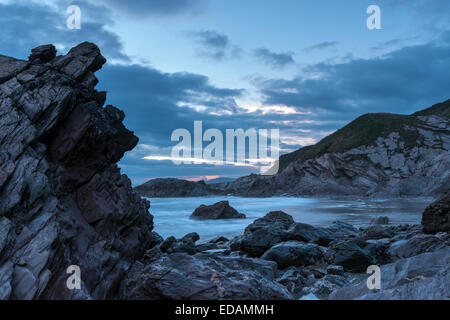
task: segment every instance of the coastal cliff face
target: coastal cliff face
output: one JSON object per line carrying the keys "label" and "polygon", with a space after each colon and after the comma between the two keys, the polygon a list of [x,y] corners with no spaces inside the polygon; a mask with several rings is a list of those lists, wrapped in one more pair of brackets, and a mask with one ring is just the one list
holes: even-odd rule
{"label": "coastal cliff face", "polygon": [[[124,113],[112,106],[103,107],[107,92],[98,92],[94,88],[98,81],[94,74],[106,61],[95,44],[83,43],[71,49],[67,55],[57,57],[54,46],[48,45],[33,49],[28,62],[0,55],[0,284],[0,299],[70,299],[85,298],[104,299],[116,296],[120,282],[130,265],[152,245],[153,217],[147,212],[151,203],[142,199],[132,190],[130,180],[122,174],[116,164],[127,150],[131,150],[138,142],[137,137],[123,126]],[[72,265],[79,266],[81,273],[81,290],[69,290],[66,284],[68,277],[67,268]]]}
{"label": "coastal cliff face", "polygon": [[404,130],[413,136],[414,142],[409,144],[401,133],[395,131],[384,137],[378,137],[374,143],[353,148],[343,152],[329,153],[304,161],[294,161],[274,179],[277,184],[282,185],[288,184],[291,191],[297,194],[333,194],[379,196],[425,196],[441,194],[450,188],[450,155],[448,151],[450,147],[450,122],[449,118],[433,116],[418,116],[414,127],[408,127],[405,123]]}

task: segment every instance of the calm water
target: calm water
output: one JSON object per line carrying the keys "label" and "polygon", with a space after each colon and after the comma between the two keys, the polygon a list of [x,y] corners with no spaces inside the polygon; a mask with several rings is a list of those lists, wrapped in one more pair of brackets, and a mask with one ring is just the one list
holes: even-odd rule
{"label": "calm water", "polygon": [[[429,198],[370,200],[366,199],[360,200],[341,200],[321,198],[290,198],[284,197],[262,198],[221,197],[181,198],[152,198],[150,211],[154,216],[155,230],[165,238],[172,235],[178,238],[190,232],[197,232],[203,241],[219,236],[231,237],[242,233],[247,225],[271,211],[281,210],[293,216],[295,221],[318,226],[325,226],[338,220],[350,223],[356,226],[363,226],[368,224],[373,217],[382,215],[390,218],[391,223],[420,223],[422,210],[434,200]],[[247,219],[199,221],[188,219],[192,212],[201,204],[210,205],[222,200],[228,200],[231,206],[247,215]]]}

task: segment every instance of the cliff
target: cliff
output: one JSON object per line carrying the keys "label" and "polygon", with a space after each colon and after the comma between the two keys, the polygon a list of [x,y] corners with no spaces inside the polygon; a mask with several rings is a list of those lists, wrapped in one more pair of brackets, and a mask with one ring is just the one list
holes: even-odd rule
{"label": "cliff", "polygon": [[[107,94],[93,89],[98,81],[94,74],[106,61],[95,44],[85,42],[73,48],[65,56],[56,56],[55,46],[47,45],[33,49],[28,62],[0,55],[0,277],[0,299],[70,299],[85,298],[102,299],[116,297],[121,280],[131,264],[153,244],[153,218],[148,212],[150,204],[135,193],[127,176],[121,174],[116,164],[126,151],[131,150],[138,142],[137,137],[123,126],[124,113],[112,106],[103,107]],[[81,290],[70,290],[66,285],[69,275],[66,270],[73,265],[79,266],[81,273]]]}

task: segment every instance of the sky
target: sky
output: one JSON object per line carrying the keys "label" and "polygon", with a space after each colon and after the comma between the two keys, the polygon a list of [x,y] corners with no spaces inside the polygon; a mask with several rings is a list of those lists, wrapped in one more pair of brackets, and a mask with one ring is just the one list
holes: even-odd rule
{"label": "sky", "polygon": [[[194,121],[202,121],[203,130],[218,129],[225,135],[226,129],[278,129],[280,133],[279,153],[283,154],[317,142],[362,114],[373,112],[385,112],[409,114],[450,98],[450,21],[450,1],[445,0],[224,0],[117,0],[79,1],[52,0],[0,0],[0,54],[26,59],[32,47],[53,42],[61,55],[82,41],[90,41],[97,44],[109,62],[96,74],[100,81],[97,88],[108,92],[107,103],[126,111],[125,125],[139,137],[139,145],[124,156],[119,165],[135,185],[157,177],[172,177],[194,180],[221,177],[233,178],[259,171],[257,167],[246,164],[227,164],[195,163],[177,165],[170,160],[172,149],[178,143],[170,140],[175,129],[186,129],[193,134]],[[366,9],[372,4],[380,7],[381,29],[370,30],[365,23],[370,16]],[[80,29],[69,29],[65,23],[71,14],[66,11],[70,5],[76,5],[81,9]]]}

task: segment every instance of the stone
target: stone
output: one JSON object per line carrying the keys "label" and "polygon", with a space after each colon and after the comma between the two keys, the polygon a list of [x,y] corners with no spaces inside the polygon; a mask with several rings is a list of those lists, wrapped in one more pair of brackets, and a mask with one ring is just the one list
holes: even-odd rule
{"label": "stone", "polygon": [[279,269],[284,269],[288,267],[295,266],[305,266],[314,264],[319,263],[322,261],[324,254],[320,247],[318,245],[311,243],[305,243],[297,241],[287,241],[275,245],[265,252],[261,258],[267,260],[275,261],[277,264]]}
{"label": "stone", "polygon": [[[196,232],[190,233],[186,235],[181,239],[177,239],[173,236],[169,237],[161,243],[160,248],[162,252],[172,253],[181,252],[187,253],[192,255],[198,252],[195,242],[199,240],[200,236]],[[209,250],[210,248],[202,250]]]}
{"label": "stone", "polygon": [[446,246],[450,246],[449,238],[450,239],[448,234],[445,233],[440,237],[433,235],[416,235],[409,239],[399,240],[391,244],[387,252],[391,258],[393,260],[412,257],[426,252],[431,252],[436,251]]}
{"label": "stone", "polygon": [[208,220],[227,219],[244,219],[246,218],[245,214],[240,213],[236,210],[230,206],[228,201],[222,201],[209,206],[202,205],[195,210],[190,217],[192,219],[205,220],[210,219]]}
{"label": "stone", "polygon": [[424,253],[416,256],[397,260],[393,263],[382,266],[380,271],[382,277],[381,290],[368,290],[366,282],[367,276],[362,277],[359,281],[355,281],[351,284],[335,291],[329,297],[330,300],[353,300],[357,299],[362,300],[448,300],[450,289],[450,246],[437,251]]}
{"label": "stone", "polygon": [[55,58],[56,56],[56,48],[51,44],[47,44],[49,45],[44,45],[36,47],[31,50],[32,54],[28,57],[30,62],[39,63],[45,63],[49,62]]}
{"label": "stone", "polygon": [[263,217],[256,220],[246,228],[244,233],[241,239],[239,239],[239,249],[247,253],[253,257],[259,257],[270,248],[276,244],[288,240],[288,230],[294,223],[293,217],[281,211],[275,211],[267,214]]}
{"label": "stone", "polygon": [[141,271],[136,272],[130,277],[124,280],[122,298],[135,300],[148,299],[202,300],[241,300],[292,299],[291,293],[283,286],[275,281],[276,263],[269,261],[241,257],[219,256],[200,253],[193,256],[183,253],[175,253],[161,256],[158,260],[146,265]]}
{"label": "stone", "polygon": [[340,275],[344,275],[344,268],[342,266],[338,265],[329,265],[327,268],[327,274]]}
{"label": "stone", "polygon": [[372,219],[371,218],[370,225],[385,225],[389,224],[389,218],[385,216],[378,216],[380,217],[376,217]]}
{"label": "stone", "polygon": [[301,294],[304,287],[308,282],[308,280],[304,273],[301,272],[301,270],[295,267],[290,267],[285,270],[277,272],[280,274],[276,277],[276,281],[286,287],[294,296],[297,295],[297,296]]}
{"label": "stone", "polygon": [[426,208],[423,213],[421,222],[425,233],[434,234],[440,232],[450,232],[450,192],[447,192],[445,196],[438,200],[433,203]]}
{"label": "stone", "polygon": [[313,242],[319,245],[326,246],[333,240],[335,239],[332,233],[328,230],[324,228],[315,227],[307,224],[299,223],[295,223],[289,231],[288,240],[294,240],[308,242]]}
{"label": "stone", "polygon": [[361,233],[361,238],[365,239],[366,240],[374,240],[393,237],[395,235],[395,231],[393,228],[386,226],[378,224],[374,225],[372,225],[367,228],[363,229]]}
{"label": "stone", "polygon": [[334,264],[343,266],[345,271],[354,272],[365,272],[368,266],[373,264],[375,260],[373,256],[370,255],[369,251],[364,249],[364,245],[358,241],[352,240],[339,240],[331,245],[326,255],[327,256],[327,260]]}

